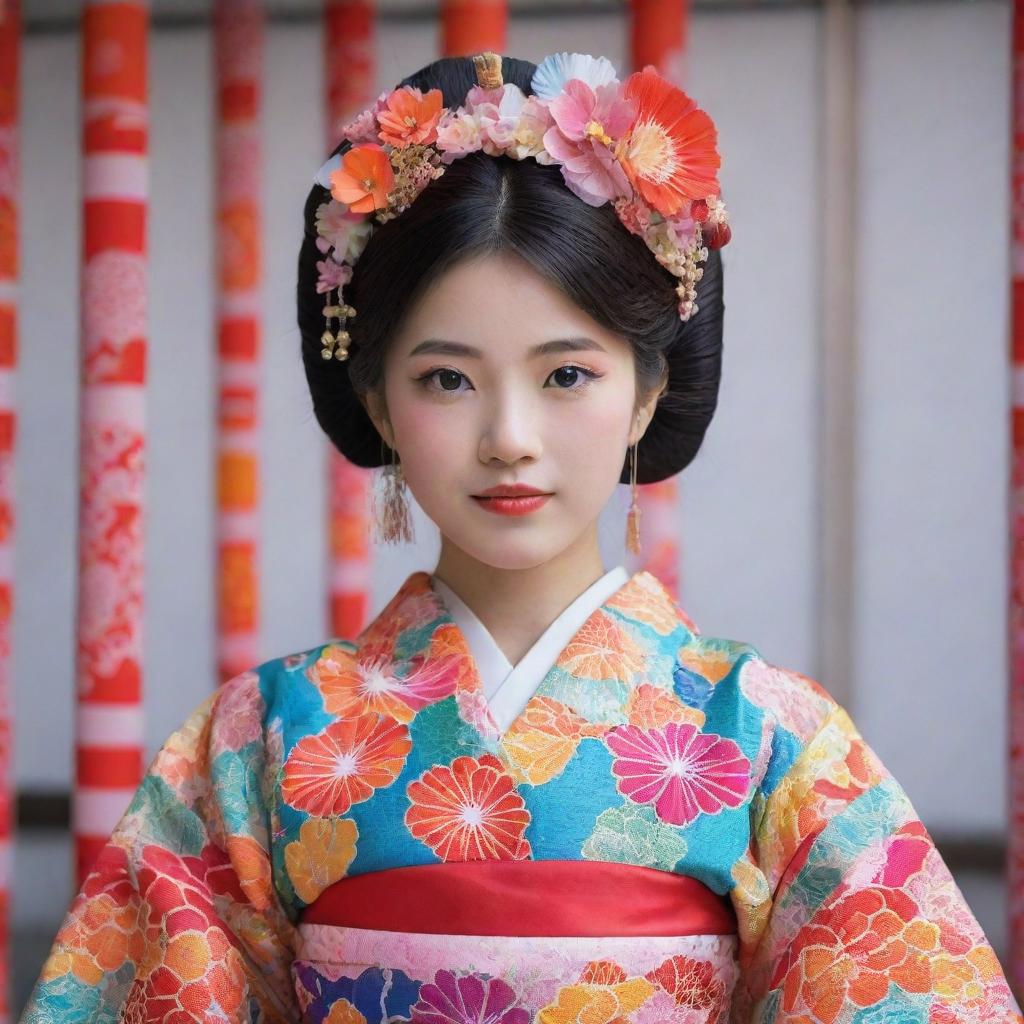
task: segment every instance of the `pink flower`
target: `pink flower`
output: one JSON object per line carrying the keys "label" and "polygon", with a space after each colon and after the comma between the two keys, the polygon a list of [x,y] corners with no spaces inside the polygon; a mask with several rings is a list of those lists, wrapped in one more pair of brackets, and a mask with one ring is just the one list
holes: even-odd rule
{"label": "pink flower", "polygon": [[592,206],[599,206],[621,196],[631,196],[632,190],[629,181],[623,169],[609,149],[601,143],[590,140],[579,143],[568,142],[559,132],[556,126],[548,129],[543,138],[545,148],[562,167],[562,174],[568,188],[582,200]]}
{"label": "pink flower", "polygon": [[478,117],[481,126],[482,148],[490,155],[501,155],[515,144],[515,131],[519,124],[521,113],[526,103],[526,98],[518,86],[508,82],[499,90],[486,91],[479,89],[478,100],[473,106],[474,115]]}
{"label": "pink flower", "polygon": [[516,159],[532,157],[540,164],[552,164],[553,158],[544,148],[544,135],[553,124],[553,118],[546,104],[532,97],[528,97],[523,105],[516,123],[511,133],[511,138],[508,148],[509,155]]}
{"label": "pink flower", "polygon": [[607,735],[606,743],[616,757],[611,770],[619,778],[618,789],[629,799],[637,803],[653,805],[659,818],[671,824],[687,825],[702,813],[715,814],[725,807],[739,807],[744,800],[750,782],[750,764],[734,740],[715,734],[703,733],[690,723],[670,722],[658,729],[644,730],[632,725],[618,726]]}
{"label": "pink flower", "polygon": [[526,98],[517,85],[507,83],[498,89],[487,90],[475,85],[468,93],[465,103],[447,117],[438,130],[438,146],[448,154],[442,158],[446,164],[454,159],[480,149],[493,156],[500,155],[515,143],[514,135]]}
{"label": "pink flower", "polygon": [[456,703],[460,717],[466,722],[471,725],[485,738],[500,738],[494,731],[486,697],[480,690],[458,689],[455,694]]}
{"label": "pink flower", "polygon": [[614,201],[614,207],[620,220],[627,229],[634,234],[641,235],[651,226],[651,210],[638,197],[628,198],[622,197]]}
{"label": "pink flower", "polygon": [[336,288],[340,288],[351,280],[353,270],[350,266],[337,263],[329,258],[323,261],[319,261],[315,264],[319,274],[316,293],[326,293]]}
{"label": "pink flower", "polygon": [[622,138],[629,130],[636,116],[636,108],[633,102],[622,98],[621,86],[615,82],[599,86],[595,90],[581,80],[576,79],[567,82],[563,93],[549,102],[549,110],[561,134],[569,141],[578,142],[593,138],[607,145]]}
{"label": "pink flower", "polygon": [[662,989],[658,990],[646,1000],[630,1017],[633,1024],[704,1024],[709,1019],[707,1010],[678,1004],[674,997]]}
{"label": "pink flower", "polygon": [[360,113],[352,120],[341,128],[341,137],[349,140],[354,143],[378,141],[377,136],[377,114],[386,107],[387,98],[390,94],[387,90],[378,96],[373,105]]}
{"label": "pink flower", "polygon": [[555,124],[545,132],[543,139],[545,148],[561,165],[567,186],[588,204],[597,206],[621,196],[632,197],[632,186],[614,151],[615,144],[628,132],[635,117],[635,105],[621,97],[621,88],[616,82],[598,86],[596,91],[579,79],[568,81],[563,93],[549,102],[548,109]]}
{"label": "pink flower", "polygon": [[505,87],[504,85],[495,89],[486,89],[476,84],[468,92],[462,109],[470,113],[477,113],[482,108],[489,105],[496,107],[500,102]]}
{"label": "pink flower", "polygon": [[696,228],[696,221],[686,215],[678,215],[668,219],[665,222],[669,237],[678,247],[684,251],[694,247],[697,243]]}
{"label": "pink flower", "polygon": [[224,751],[239,751],[247,744],[261,738],[264,706],[259,687],[259,677],[255,671],[248,670],[228,681],[220,689],[217,700],[215,718],[210,740],[211,751],[216,755]]}
{"label": "pink flower", "polygon": [[481,133],[480,119],[473,114],[465,112],[461,107],[458,111],[450,112],[442,117],[437,129],[437,147],[441,151],[443,163],[450,164],[456,159],[481,149],[483,140]]}

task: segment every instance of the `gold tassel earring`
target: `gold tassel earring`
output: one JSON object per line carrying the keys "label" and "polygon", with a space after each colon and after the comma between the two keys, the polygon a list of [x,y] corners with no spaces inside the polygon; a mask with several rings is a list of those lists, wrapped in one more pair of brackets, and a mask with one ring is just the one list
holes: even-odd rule
{"label": "gold tassel earring", "polygon": [[641,550],[640,539],[640,522],[641,510],[638,499],[638,493],[636,476],[637,472],[637,441],[630,446],[631,460],[630,476],[631,502],[627,516],[626,545],[627,550],[633,554],[639,554]]}
{"label": "gold tassel earring", "polygon": [[392,449],[390,462],[385,466],[372,496],[372,517],[374,528],[374,540],[388,544],[407,543],[413,541],[413,533],[410,507],[407,494],[407,486],[401,466],[396,460],[398,454]]}

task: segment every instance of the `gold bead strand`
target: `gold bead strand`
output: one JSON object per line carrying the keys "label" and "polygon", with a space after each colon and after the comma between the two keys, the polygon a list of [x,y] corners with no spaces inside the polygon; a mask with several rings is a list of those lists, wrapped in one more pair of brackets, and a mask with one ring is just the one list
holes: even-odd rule
{"label": "gold bead strand", "polygon": [[[327,321],[328,328],[321,337],[325,347],[320,352],[325,360],[333,357],[339,361],[343,361],[348,358],[348,350],[351,340],[350,334],[345,328],[346,319],[355,316],[356,312],[352,306],[341,301],[339,291],[339,298],[336,304],[330,302],[330,293],[328,293],[328,303],[324,306],[322,311]],[[338,319],[339,323],[336,335],[331,333],[331,319]]]}
{"label": "gold bead strand", "polygon": [[326,299],[327,303],[323,308],[322,312],[326,319],[327,326],[321,337],[323,346],[321,353],[323,359],[328,360],[332,358],[337,340],[331,330],[331,318],[337,315],[336,311],[337,307],[331,303],[331,295],[333,288],[326,293]]}

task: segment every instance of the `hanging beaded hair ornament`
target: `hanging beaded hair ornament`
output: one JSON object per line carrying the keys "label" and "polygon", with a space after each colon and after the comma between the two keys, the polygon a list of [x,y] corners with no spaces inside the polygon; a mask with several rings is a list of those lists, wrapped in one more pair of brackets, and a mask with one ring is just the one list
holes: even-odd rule
{"label": "hanging beaded hair ornament", "polygon": [[503,83],[500,56],[489,51],[473,57],[478,81],[457,109],[442,107],[442,92],[404,86],[383,94],[342,129],[352,148],[325,161],[315,178],[333,197],[317,208],[317,247],[326,258],[318,263],[317,293],[327,293],[322,358],[346,360],[351,339],[345,322],[357,312],[343,298],[343,289],[374,228],[402,213],[454,160],[477,151],[560,166],[566,186],[589,206],[611,203],[624,227],[642,238],[657,260],[677,278],[678,313],[684,322],[697,311],[696,290],[709,249],[724,246],[732,236],[716,175],[720,165],[715,124],[693,100],[649,65],[620,82],[607,58],[562,52],[548,56],[536,67],[528,97],[515,84]]}

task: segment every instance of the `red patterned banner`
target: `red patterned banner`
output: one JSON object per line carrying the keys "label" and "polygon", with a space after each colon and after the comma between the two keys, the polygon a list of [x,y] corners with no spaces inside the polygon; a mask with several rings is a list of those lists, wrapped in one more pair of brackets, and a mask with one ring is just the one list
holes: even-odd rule
{"label": "red patterned banner", "polygon": [[11,619],[13,604],[14,454],[16,423],[14,400],[14,378],[17,362],[17,284],[18,280],[19,118],[20,12],[18,0],[0,0],[0,1024],[9,1021],[9,920],[12,831],[12,796],[14,787],[11,745],[14,727],[10,717]]}
{"label": "red patterned banner", "polygon": [[505,52],[508,16],[508,0],[441,0],[441,52],[443,56],[463,56],[490,50],[500,54]]}
{"label": "red patterned banner", "polygon": [[[329,543],[329,609],[330,629],[333,636],[354,638],[366,623],[370,600],[372,551],[369,539],[368,511],[372,472],[352,464],[328,445]],[[326,91],[327,152],[332,151],[340,139],[342,126],[373,100],[375,75],[375,7],[369,0],[327,0],[324,9],[324,64]]]}
{"label": "red patterned banner", "polygon": [[[632,570],[643,568],[653,572],[675,597],[679,597],[680,529],[680,506],[678,482],[674,477],[655,484],[641,485],[638,490],[640,510],[641,552],[639,556],[626,555],[627,563]],[[630,32],[632,68],[638,70],[651,63],[664,75],[678,84],[683,85],[685,44],[688,18],[688,0],[630,0],[631,19]]]}
{"label": "red patterned banner", "polygon": [[218,614],[217,669],[222,682],[259,662],[259,483],[260,357],[262,326],[262,295],[261,206],[262,160],[260,124],[265,19],[259,0],[216,0],[213,7],[216,96],[216,212],[218,292],[217,320],[218,370],[217,498]]}
{"label": "red patterned banner", "polygon": [[148,10],[145,2],[86,0],[82,20],[83,201],[84,205],[81,301],[80,507],[77,648],[76,786],[72,803],[79,882],[86,876],[94,857],[127,807],[143,772],[142,680],[144,416],[147,331],[148,100],[147,79]]}
{"label": "red patterned banner", "polygon": [[666,76],[681,86],[686,77],[684,63],[686,49],[689,8],[688,0],[630,0],[631,16],[631,56],[633,69],[640,69],[649,64],[654,65]]}
{"label": "red patterned banner", "polygon": [[1019,1000],[1024,994],[1024,0],[1015,0],[1013,18],[1012,68],[1011,209],[1011,342],[1010,347],[1012,388],[1010,526],[1011,562],[1010,566],[1011,588],[1008,614],[1010,685],[1010,751],[1008,792],[1010,804],[1008,879],[1009,947],[1007,961],[1009,981]]}
{"label": "red patterned banner", "polygon": [[341,138],[341,129],[349,119],[369,104],[374,95],[376,72],[375,47],[375,31],[376,13],[374,0],[325,0],[323,11],[323,46],[327,120],[327,148],[330,153]]}

